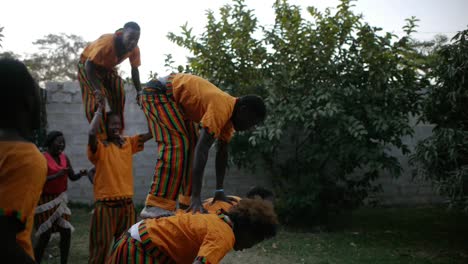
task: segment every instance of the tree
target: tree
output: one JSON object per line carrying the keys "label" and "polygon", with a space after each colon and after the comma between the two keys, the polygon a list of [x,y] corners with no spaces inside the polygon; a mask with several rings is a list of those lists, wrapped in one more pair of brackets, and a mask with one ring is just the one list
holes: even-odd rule
{"label": "tree", "polygon": [[35,77],[39,82],[51,80],[62,81],[73,80],[77,80],[77,71],[76,69],[80,54],[82,50],[87,44],[82,37],[76,35],[60,33],[62,34],[49,34],[40,39],[39,39],[32,43],[37,46],[39,50],[38,52],[30,55],[26,58],[25,63],[36,76]]}
{"label": "tree", "polygon": [[[169,38],[178,44],[189,49],[194,55],[189,61],[195,72],[215,81],[223,89],[235,95],[242,94],[247,91],[265,96],[268,108],[268,116],[264,125],[256,129],[246,141],[235,141],[231,150],[237,165],[247,166],[259,152],[272,176],[278,197],[278,209],[284,221],[302,221],[306,223],[319,219],[325,221],[328,213],[345,208],[354,208],[362,203],[369,193],[380,189],[371,183],[385,170],[397,177],[402,169],[397,159],[391,155],[389,149],[394,148],[406,154],[410,151],[400,138],[414,133],[408,121],[410,114],[417,115],[420,108],[418,91],[427,84],[425,77],[418,73],[422,66],[412,59],[418,54],[410,41],[417,21],[413,18],[407,20],[406,35],[401,38],[389,33],[382,33],[380,28],[372,27],[351,11],[351,1],[342,0],[334,13],[328,8],[323,13],[312,7],[308,8],[310,21],[302,17],[300,8],[285,1],[276,0],[273,6],[276,16],[273,28],[259,27],[251,10],[247,10],[242,0],[236,0],[234,4],[220,9],[221,19],[217,22],[212,12],[208,12],[208,24],[204,33],[197,39],[184,24],[181,35],[169,34]],[[253,37],[260,28],[263,33],[263,39],[258,40]]]}
{"label": "tree", "polygon": [[450,44],[436,47],[428,54],[435,59],[430,60],[432,71],[429,72],[429,76],[433,81],[424,94],[423,111],[420,121],[435,124],[432,135],[418,143],[414,154],[411,158],[412,164],[416,167],[415,176],[432,182],[440,193],[449,197],[452,206],[468,209],[468,89],[468,34],[468,30],[464,30],[455,35]]}

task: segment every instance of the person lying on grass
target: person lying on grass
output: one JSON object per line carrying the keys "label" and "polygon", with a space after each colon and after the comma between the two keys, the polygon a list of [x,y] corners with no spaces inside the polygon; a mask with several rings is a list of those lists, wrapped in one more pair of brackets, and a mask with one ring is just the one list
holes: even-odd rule
{"label": "person lying on grass", "polygon": [[234,206],[227,212],[220,210],[215,214],[179,214],[167,217],[145,219],[134,225],[115,244],[110,258],[107,263],[175,263],[186,264],[219,263],[229,251],[247,249],[264,240],[275,236],[278,222],[271,203],[258,199],[242,199],[238,204]]}

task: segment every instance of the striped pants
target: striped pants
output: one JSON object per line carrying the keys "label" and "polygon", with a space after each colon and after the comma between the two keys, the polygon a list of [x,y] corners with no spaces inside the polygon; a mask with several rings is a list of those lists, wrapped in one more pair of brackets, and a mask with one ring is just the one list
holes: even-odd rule
{"label": "striped pants", "polygon": [[[120,115],[122,124],[122,130],[124,127],[124,115],[123,117],[125,102],[124,80],[120,77],[115,69],[111,70],[101,71],[97,73],[98,79],[101,85],[100,89],[102,94],[106,99],[112,112]],[[94,96],[92,86],[85,69],[84,63],[79,62],[78,67],[78,79],[81,87],[82,99],[87,120],[90,123],[97,108],[97,102]],[[106,135],[105,122],[101,121],[99,130],[99,134],[103,134]],[[103,120],[106,120],[106,114],[104,109],[103,112]]]}
{"label": "striped pants", "polygon": [[171,264],[175,263],[171,258],[166,255],[155,246],[150,239],[145,227],[144,223],[141,223],[138,229],[141,240],[141,242],[131,237],[127,232],[122,235],[115,243],[110,257],[108,260],[107,264]]}
{"label": "striped pants", "polygon": [[141,97],[141,101],[142,107],[148,122],[148,125],[157,143],[158,149],[158,158],[156,162],[152,185],[146,200],[146,206],[156,206],[168,210],[174,211],[176,206],[176,200],[179,199],[179,203],[183,205],[189,205],[190,201],[192,180],[192,165],[194,153],[194,149],[198,139],[199,128],[198,124],[184,119],[181,109],[174,100],[172,93],[171,76],[168,81],[166,91],[150,88],[145,88]]}
{"label": "striped pants", "polygon": [[92,216],[90,232],[89,248],[90,254],[88,263],[104,264],[109,255],[109,252],[113,244],[114,240],[116,240],[132,226],[136,221],[136,215],[134,205],[131,199],[123,199],[125,200],[97,201],[95,204],[94,212]]}

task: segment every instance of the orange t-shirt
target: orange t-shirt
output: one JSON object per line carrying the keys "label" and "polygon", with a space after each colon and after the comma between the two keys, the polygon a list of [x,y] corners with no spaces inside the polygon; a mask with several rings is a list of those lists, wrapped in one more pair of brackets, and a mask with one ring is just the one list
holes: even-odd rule
{"label": "orange t-shirt", "polygon": [[172,81],[173,92],[174,98],[181,108],[185,118],[198,123],[216,138],[228,142],[233,136],[234,130],[231,119],[235,104],[237,99],[221,90],[210,82],[197,76],[188,74],[176,74]]}
{"label": "orange t-shirt", "polygon": [[126,53],[123,57],[119,58],[118,59],[114,43],[116,34],[121,34],[119,31],[114,34],[105,34],[90,44],[86,47],[81,55],[80,61],[83,63],[87,60],[91,61],[95,64],[109,70],[113,69],[117,65],[124,61],[125,59],[129,58],[132,67],[137,67],[141,65],[140,55],[140,51],[138,46],[134,48],[131,52]]}
{"label": "orange t-shirt", "polygon": [[234,198],[236,201],[231,204],[223,201],[217,201],[213,204],[212,205],[213,198],[209,198],[205,200],[204,199],[203,205],[206,210],[210,213],[214,214],[219,210],[221,209],[227,212],[231,209],[231,207],[237,204],[238,204],[241,199],[240,197],[234,196],[229,196],[227,197]]}
{"label": "orange t-shirt", "polygon": [[24,230],[17,234],[16,239],[18,244],[34,259],[34,254],[31,239],[31,234],[33,225],[35,209],[40,197],[41,192],[47,176],[47,161],[34,144],[25,142],[0,141],[0,215],[7,215],[14,216],[20,223],[24,225]]}
{"label": "orange t-shirt", "polygon": [[141,141],[139,135],[131,137],[124,137],[125,141],[121,148],[115,144],[109,142],[106,147],[102,141],[98,140],[98,143],[96,153],[93,153],[88,145],[88,159],[95,165],[96,169],[94,180],[94,194],[95,200],[102,200],[117,199],[132,198],[134,193],[133,186],[133,154],[138,152],[144,149],[144,145]]}
{"label": "orange t-shirt", "polygon": [[179,214],[175,216],[156,219],[148,219],[143,222],[145,222],[149,237],[154,245],[164,253],[172,258],[176,263],[183,264],[191,264],[198,257],[206,257],[207,263],[214,264],[219,263],[222,258],[234,247],[235,237],[231,226],[214,214]]}

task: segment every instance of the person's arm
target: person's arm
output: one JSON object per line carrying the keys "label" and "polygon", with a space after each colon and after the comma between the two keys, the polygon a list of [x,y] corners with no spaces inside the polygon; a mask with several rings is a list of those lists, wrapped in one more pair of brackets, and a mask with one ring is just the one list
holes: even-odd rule
{"label": "person's arm", "polygon": [[54,174],[47,176],[46,181],[50,181],[57,178],[62,176],[68,172],[68,169],[63,169],[61,170],[55,174]]}
{"label": "person's arm", "polygon": [[138,67],[132,67],[131,74],[132,80],[135,88],[137,92],[139,92],[141,91],[141,87],[139,71]]}
{"label": "person's arm", "polygon": [[203,128],[200,133],[200,136],[197,142],[194,153],[194,159],[192,173],[192,190],[191,203],[187,211],[195,213],[199,211],[202,212],[206,212],[202,205],[201,198],[201,192],[203,176],[204,171],[206,164],[208,158],[209,150],[214,141],[214,137],[209,134],[207,130]]}
{"label": "person's arm", "polygon": [[16,241],[16,236],[19,231],[19,221],[8,216],[0,216],[0,234],[2,234],[2,238],[0,240],[0,258],[4,261],[11,263],[27,263],[25,264],[35,263],[34,261],[24,250]]}
{"label": "person's arm", "polygon": [[101,91],[100,88],[100,83],[96,74],[96,66],[92,61],[88,60],[86,60],[85,64],[85,68],[86,74],[89,79],[90,80],[94,95],[95,95],[97,100],[100,101],[102,97]]}
{"label": "person's arm", "polygon": [[98,103],[98,108],[94,115],[89,127],[88,138],[88,144],[93,154],[96,153],[98,144],[97,134],[102,116],[103,103],[101,99]]}
{"label": "person's arm", "polygon": [[67,155],[66,157],[68,166],[68,176],[71,181],[75,181],[80,179],[82,176],[87,175],[87,170],[80,170],[76,175],[73,169],[69,159]]}
{"label": "person's arm", "polygon": [[143,144],[145,143],[153,137],[151,132],[146,132],[148,133],[142,134],[139,135],[140,139]]}
{"label": "person's arm", "polygon": [[228,159],[228,143],[222,140],[218,140],[217,145],[217,149],[215,165],[216,171],[216,190],[213,199],[212,204],[218,201],[224,201],[232,204],[233,198],[225,196],[224,187],[224,181],[226,170]]}

